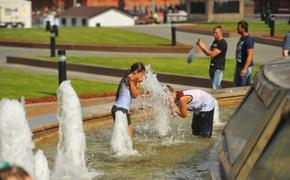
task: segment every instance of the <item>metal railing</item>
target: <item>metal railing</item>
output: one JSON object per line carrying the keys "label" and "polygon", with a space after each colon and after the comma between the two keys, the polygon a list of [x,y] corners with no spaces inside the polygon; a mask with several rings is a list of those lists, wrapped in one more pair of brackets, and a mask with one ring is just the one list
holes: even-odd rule
{"label": "metal railing", "polygon": [[[276,17],[276,22],[287,23],[288,23],[288,22],[290,19],[290,14],[270,14],[273,15]],[[261,20],[261,14],[245,14],[244,16],[245,20],[249,21],[256,20]]]}

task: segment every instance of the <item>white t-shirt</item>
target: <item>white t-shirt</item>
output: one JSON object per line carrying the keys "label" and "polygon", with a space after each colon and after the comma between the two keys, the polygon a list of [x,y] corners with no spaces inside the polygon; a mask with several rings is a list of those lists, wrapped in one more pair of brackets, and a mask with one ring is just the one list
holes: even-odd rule
{"label": "white t-shirt", "polygon": [[200,112],[207,112],[213,110],[215,107],[215,101],[213,97],[208,93],[202,90],[197,89],[194,89],[190,90],[186,90],[182,91],[184,97],[185,96],[191,96],[192,98],[192,100],[187,104],[188,108],[189,111],[193,111],[197,114]]}

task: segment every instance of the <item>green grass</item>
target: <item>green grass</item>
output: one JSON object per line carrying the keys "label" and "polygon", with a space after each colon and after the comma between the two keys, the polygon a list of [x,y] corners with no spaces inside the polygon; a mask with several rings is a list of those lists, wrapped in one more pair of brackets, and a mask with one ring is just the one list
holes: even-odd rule
{"label": "green grass", "polygon": [[[68,57],[67,60],[68,63],[85,64],[104,66],[111,67],[127,69],[135,62],[143,62],[145,65],[150,64],[152,69],[156,72],[170,73],[174,74],[183,75],[193,76],[204,77],[208,78],[208,74],[209,64],[210,58],[198,58],[194,60],[192,64],[187,64],[185,59],[180,57],[165,58],[163,57],[142,57],[138,58],[124,57],[116,58],[114,57],[110,58],[88,57]],[[234,71],[235,63],[234,59],[228,59],[226,63],[226,68],[224,72],[224,78],[222,79],[228,80],[232,80]],[[39,58],[48,60],[52,60],[57,61],[49,57],[37,57]],[[254,73],[256,72],[259,66],[257,63],[254,68]]]}
{"label": "green grass", "polygon": [[[104,28],[106,27],[98,28],[81,28],[76,27],[72,28],[59,28],[59,36],[57,39],[57,43],[64,43],[89,44],[104,44],[127,45],[167,45],[171,43],[168,39],[158,37],[137,32],[131,32],[115,28]],[[44,42],[48,43],[50,39],[50,33],[41,28],[21,29],[8,29],[2,28],[0,31],[0,37],[5,38],[17,40],[25,40],[37,42]]]}
{"label": "green grass", "polygon": [[[218,24],[222,25],[224,29],[231,31],[236,32],[237,24],[237,22],[213,22],[211,23],[204,23],[192,24],[195,26],[201,27],[205,27],[211,29],[216,25]],[[270,28],[266,25],[265,25],[264,21],[249,21],[249,32],[259,32],[270,33]],[[286,32],[290,31],[290,25],[286,23],[284,23],[276,22],[275,29],[277,35],[282,36],[280,35],[285,35]]]}
{"label": "green grass", "polygon": [[[26,98],[39,98],[47,96],[55,95],[58,87],[58,80],[56,76],[43,75],[24,72],[19,71],[5,70],[0,70],[1,81],[0,82],[0,98],[14,98],[18,99],[23,96]],[[103,83],[92,81],[88,81],[72,79],[72,85],[78,95],[83,94],[95,94],[107,92],[115,92],[117,87],[115,84]]]}

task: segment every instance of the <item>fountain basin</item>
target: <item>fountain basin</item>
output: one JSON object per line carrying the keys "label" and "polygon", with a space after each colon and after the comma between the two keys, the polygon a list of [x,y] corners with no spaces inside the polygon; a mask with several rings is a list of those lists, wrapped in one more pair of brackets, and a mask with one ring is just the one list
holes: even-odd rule
{"label": "fountain basin", "polygon": [[237,108],[224,129],[223,136],[224,139],[220,159],[222,169],[221,174],[226,179],[290,179],[290,173],[288,163],[290,159],[289,147],[290,143],[289,137],[290,127],[290,77],[290,57],[279,59],[264,65],[255,76],[254,81],[254,86],[251,87],[241,104]]}
{"label": "fountain basin", "polygon": [[[100,179],[111,179],[123,177],[130,177],[133,179],[146,179],[150,176],[150,179],[175,178],[184,177],[184,175],[189,178],[200,177],[204,177],[207,175],[209,166],[209,158],[217,160],[218,148],[215,144],[219,139],[222,127],[215,127],[213,139],[201,139],[192,137],[190,127],[191,117],[184,120],[175,121],[174,128],[172,132],[175,135],[168,138],[159,139],[157,133],[151,130],[153,126],[152,115],[152,107],[138,107],[137,103],[133,103],[132,116],[134,127],[136,133],[134,137],[134,148],[140,153],[134,157],[116,158],[111,152],[109,143],[112,129],[112,121],[110,113],[112,103],[109,99],[108,102],[94,106],[90,106],[83,108],[83,119],[84,119],[87,137],[87,145],[86,160],[88,168],[93,171],[102,171],[104,175]],[[36,120],[31,118],[30,125],[34,134],[34,138],[37,142],[37,148],[43,149],[51,167],[54,162],[56,148],[57,138],[56,134],[58,126],[56,122],[50,121],[50,123],[32,123]],[[217,91],[213,93],[218,99],[222,107],[231,104],[236,104],[239,99],[241,99],[247,90],[247,88],[227,89],[221,91]],[[226,121],[230,114],[234,111],[235,107],[233,106],[229,108],[222,108],[228,110],[221,112],[228,115],[222,121]],[[234,99],[232,103],[230,96]],[[191,173],[192,168],[195,173]],[[43,115],[49,117],[49,115]]]}

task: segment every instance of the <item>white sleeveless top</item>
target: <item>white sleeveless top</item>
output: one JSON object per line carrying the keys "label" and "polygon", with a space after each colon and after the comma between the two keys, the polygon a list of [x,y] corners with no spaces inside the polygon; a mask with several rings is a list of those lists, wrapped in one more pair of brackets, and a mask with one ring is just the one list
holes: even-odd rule
{"label": "white sleeveless top", "polygon": [[189,111],[193,111],[197,114],[200,112],[207,112],[213,110],[215,107],[215,102],[213,97],[208,93],[202,90],[197,89],[193,89],[191,90],[186,90],[182,91],[184,96],[191,96],[192,98],[192,99],[188,104],[188,109]]}
{"label": "white sleeveless top", "polygon": [[121,83],[119,92],[118,97],[118,98],[115,103],[116,106],[120,108],[124,108],[128,110],[129,112],[129,107],[132,101],[132,98],[130,90],[128,86],[125,81],[126,80],[122,80]]}

